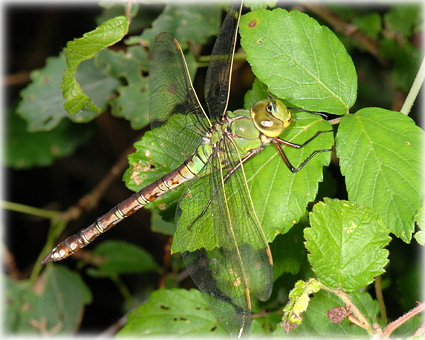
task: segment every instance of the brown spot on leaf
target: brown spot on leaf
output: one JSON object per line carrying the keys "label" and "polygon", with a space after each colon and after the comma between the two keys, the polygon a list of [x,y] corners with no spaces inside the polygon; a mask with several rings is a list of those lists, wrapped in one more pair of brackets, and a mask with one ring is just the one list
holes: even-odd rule
{"label": "brown spot on leaf", "polygon": [[135,185],[140,185],[143,181],[143,180],[139,178],[143,176],[142,175],[143,173],[148,171],[151,170],[152,166],[150,163],[146,163],[148,164],[145,166],[143,166],[141,161],[140,161],[136,164],[131,165],[133,166],[133,167],[131,171],[131,176],[130,178],[137,184]]}
{"label": "brown spot on leaf", "polygon": [[35,294],[39,296],[43,293],[45,288],[46,282],[46,274],[45,276],[44,274],[40,276],[35,283],[32,289],[34,293]]}
{"label": "brown spot on leaf", "polygon": [[257,20],[255,19],[251,20],[249,23],[249,27],[252,28],[256,26],[257,22]]}

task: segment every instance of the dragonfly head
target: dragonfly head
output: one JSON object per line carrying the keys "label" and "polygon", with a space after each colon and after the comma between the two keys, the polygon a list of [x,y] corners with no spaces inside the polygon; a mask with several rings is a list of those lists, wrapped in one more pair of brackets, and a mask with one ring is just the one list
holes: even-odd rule
{"label": "dragonfly head", "polygon": [[288,127],[290,123],[291,115],[290,111],[287,108],[280,100],[270,97],[267,99],[261,100],[254,104],[251,108],[251,116],[255,125],[258,130],[268,137],[278,137],[282,133],[284,129]]}

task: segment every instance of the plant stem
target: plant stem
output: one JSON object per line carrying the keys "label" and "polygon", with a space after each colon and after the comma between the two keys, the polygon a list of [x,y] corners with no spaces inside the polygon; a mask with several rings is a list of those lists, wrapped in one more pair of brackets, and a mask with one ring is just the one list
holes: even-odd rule
{"label": "plant stem", "polygon": [[54,211],[36,208],[29,206],[17,203],[6,201],[0,201],[3,209],[7,209],[8,210],[27,214],[44,218],[51,219],[58,215],[59,213],[58,211]]}
{"label": "plant stem", "polygon": [[425,304],[423,303],[419,303],[417,307],[414,308],[391,323],[384,329],[384,335],[385,337],[389,337],[393,331],[412,318],[416,315],[425,310]]}
{"label": "plant stem", "polygon": [[382,322],[386,325],[388,322],[387,318],[386,309],[383,297],[382,290],[382,279],[381,275],[380,275],[376,277],[375,284],[375,291],[378,303],[380,307],[381,314],[381,318]]}
{"label": "plant stem", "polygon": [[364,48],[367,52],[374,56],[381,64],[385,65],[386,61],[381,57],[379,49],[379,44],[377,40],[370,37],[361,31],[357,26],[352,23],[346,21],[331,10],[323,4],[319,4],[315,2],[303,1],[301,4],[331,25],[332,25],[335,30],[349,37]]}
{"label": "plant stem", "polygon": [[402,113],[406,115],[408,115],[415,101],[421,87],[425,79],[425,56],[424,58],[410,90],[406,99],[400,111]]}
{"label": "plant stem", "polygon": [[[200,56],[197,58],[198,66],[201,67],[207,67],[209,64],[211,57],[212,56],[207,55],[205,56]],[[238,52],[240,53],[235,53],[233,58],[234,62],[239,61],[245,61],[246,59],[246,53],[244,52]]]}
{"label": "plant stem", "polygon": [[109,277],[115,284],[125,300],[129,308],[133,308],[135,306],[135,302],[126,285],[125,285],[117,274],[111,274]]}

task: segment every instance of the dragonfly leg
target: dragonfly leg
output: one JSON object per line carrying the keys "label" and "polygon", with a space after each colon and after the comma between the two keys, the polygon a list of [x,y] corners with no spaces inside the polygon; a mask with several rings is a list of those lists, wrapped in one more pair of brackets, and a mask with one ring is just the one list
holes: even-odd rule
{"label": "dragonfly leg", "polygon": [[298,149],[303,147],[314,139],[319,135],[323,133],[333,132],[333,130],[330,130],[326,131],[317,131],[315,135],[302,144],[291,143],[280,138],[279,137],[273,138],[273,142],[283,160],[291,172],[295,173],[302,169],[314,155],[321,152],[325,152],[332,151],[332,149],[315,150],[298,168],[295,168],[290,162],[286,156],[280,144],[283,144]]}
{"label": "dragonfly leg", "polygon": [[306,112],[312,114],[321,116],[324,120],[328,120],[328,116],[325,113],[321,112],[317,112],[303,109],[297,108],[288,107],[289,110],[299,111],[302,112]]}
{"label": "dragonfly leg", "polygon": [[[235,171],[241,167],[241,165],[258,153],[259,151],[255,150],[242,159],[236,166],[229,171],[223,179],[223,184],[224,182],[225,184],[228,179]],[[200,218],[205,214],[212,202],[213,198],[214,198],[218,191],[218,185],[215,190],[202,212],[189,224],[188,229],[190,229],[193,224]]]}
{"label": "dragonfly leg", "polygon": [[[278,142],[285,145],[298,149],[303,147],[313,140],[319,135],[322,133],[326,133],[333,132],[333,130],[329,130],[325,131],[317,131],[315,135],[312,136],[312,137],[302,144],[298,144],[289,142],[282,139],[278,137],[275,137],[273,140],[274,144],[276,141]],[[327,151],[329,151],[328,149]]]}

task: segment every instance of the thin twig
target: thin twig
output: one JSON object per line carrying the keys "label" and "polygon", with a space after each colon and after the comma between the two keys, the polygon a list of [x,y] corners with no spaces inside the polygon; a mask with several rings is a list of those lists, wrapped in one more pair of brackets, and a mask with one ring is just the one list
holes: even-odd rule
{"label": "thin twig", "polygon": [[380,307],[381,317],[382,322],[386,325],[388,323],[386,309],[382,292],[382,279],[381,275],[380,275],[376,277],[375,284],[375,291],[378,303]]}
{"label": "thin twig", "polygon": [[101,198],[110,186],[123,172],[127,168],[128,164],[128,155],[134,151],[134,147],[132,145],[124,152],[118,160],[100,182],[88,193],[78,200],[77,204],[72,206],[62,213],[61,212],[61,216],[65,221],[69,221],[78,219],[84,211],[89,211],[98,205]]}
{"label": "thin twig", "polygon": [[310,2],[301,2],[302,5],[330,24],[337,31],[351,38],[377,59],[382,65],[386,65],[386,61],[382,58],[380,54],[378,41],[368,36],[362,32],[358,30],[357,26],[347,22],[343,19],[337,15],[324,5]]}
{"label": "thin twig", "polygon": [[171,257],[171,246],[173,238],[174,237],[170,236],[167,243],[164,247],[164,253],[163,268],[161,277],[158,285],[158,289],[165,288],[165,284]]}
{"label": "thin twig", "polygon": [[391,323],[384,329],[384,335],[385,337],[389,337],[392,333],[393,331],[412,318],[416,315],[425,310],[425,304],[423,303],[419,303],[417,307],[414,308]]}
{"label": "thin twig", "polygon": [[5,75],[2,80],[3,82],[3,86],[12,86],[25,84],[30,82],[30,72],[28,71],[21,71],[16,73],[8,75]]}

